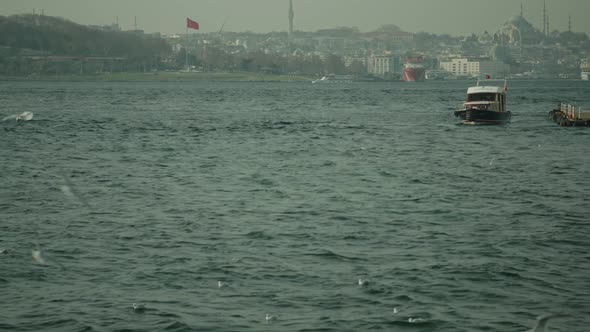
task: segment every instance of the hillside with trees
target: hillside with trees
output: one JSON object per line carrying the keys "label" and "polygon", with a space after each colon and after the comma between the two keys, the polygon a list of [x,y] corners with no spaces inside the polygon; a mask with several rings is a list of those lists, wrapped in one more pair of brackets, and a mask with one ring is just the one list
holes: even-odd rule
{"label": "hillside with trees", "polygon": [[171,47],[158,35],[148,35],[140,31],[121,31],[116,27],[91,27],[78,24],[62,18],[41,15],[27,14],[26,15],[0,16],[0,75],[6,75],[17,76],[35,74],[46,74],[93,73],[105,71],[145,71],[162,67],[164,59],[172,53]]}

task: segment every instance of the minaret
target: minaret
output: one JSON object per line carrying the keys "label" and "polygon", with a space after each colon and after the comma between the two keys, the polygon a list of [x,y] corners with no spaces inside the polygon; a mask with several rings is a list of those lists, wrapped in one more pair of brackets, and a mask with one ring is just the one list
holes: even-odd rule
{"label": "minaret", "polygon": [[547,35],[551,34],[550,33],[549,17],[550,16],[547,16],[546,21],[546,27]]}
{"label": "minaret", "polygon": [[289,0],[289,11],[288,15],[289,19],[289,36],[292,36],[293,34],[293,25],[294,15],[293,4],[292,0]]}
{"label": "minaret", "polygon": [[543,12],[543,35],[545,35],[546,36],[548,32],[547,29],[547,14],[546,5],[546,1],[544,1]]}
{"label": "minaret", "polygon": [[571,34],[572,31],[571,26],[571,15],[569,15],[568,20],[568,30]]}
{"label": "minaret", "polygon": [[520,15],[522,19],[524,16],[523,4],[521,1],[520,8]]}

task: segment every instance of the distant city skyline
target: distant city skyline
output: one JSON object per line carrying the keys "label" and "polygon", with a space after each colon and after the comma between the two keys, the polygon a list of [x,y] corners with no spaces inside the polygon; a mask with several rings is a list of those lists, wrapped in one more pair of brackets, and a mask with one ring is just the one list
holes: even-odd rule
{"label": "distant city skyline", "polygon": [[[484,31],[494,32],[511,17],[520,14],[522,4],[525,19],[542,31],[544,1],[546,2],[550,30],[567,31],[571,15],[572,31],[590,33],[590,21],[586,18],[590,10],[590,0],[442,0],[293,0],[294,18],[294,30],[309,31],[343,26],[357,27],[362,31],[371,31],[388,24],[394,24],[406,31],[457,35],[480,34]],[[137,28],[149,32],[160,32],[165,34],[184,33],[187,16],[200,23],[200,32],[213,32],[221,30],[239,32],[250,31],[254,32],[289,31],[289,0],[173,0],[167,1],[153,0],[3,0],[0,6],[0,15],[10,15],[36,12],[65,18],[84,25],[110,25],[118,21],[120,27],[125,30],[134,29],[137,19]]]}

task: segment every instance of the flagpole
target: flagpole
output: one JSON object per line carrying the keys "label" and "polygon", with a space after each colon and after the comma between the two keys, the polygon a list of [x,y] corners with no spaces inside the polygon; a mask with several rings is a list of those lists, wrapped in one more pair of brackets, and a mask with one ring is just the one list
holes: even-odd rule
{"label": "flagpole", "polygon": [[189,71],[188,58],[188,48],[189,44],[188,29],[188,20],[187,18],[186,27],[186,39],[185,56],[185,62],[186,70]]}

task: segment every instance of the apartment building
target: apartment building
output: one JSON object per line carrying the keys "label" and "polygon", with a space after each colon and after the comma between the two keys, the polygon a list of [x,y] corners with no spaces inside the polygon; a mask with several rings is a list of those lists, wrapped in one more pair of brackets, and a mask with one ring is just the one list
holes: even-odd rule
{"label": "apartment building", "polygon": [[494,78],[506,77],[510,72],[510,66],[501,61],[489,60],[488,59],[482,60],[472,60],[465,58],[460,58],[458,59],[453,59],[450,61],[444,61],[440,62],[440,68],[445,70],[456,76],[472,76],[489,75]]}

